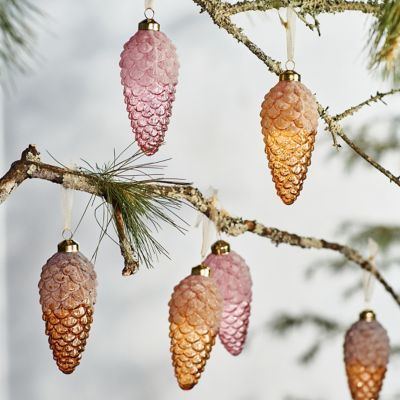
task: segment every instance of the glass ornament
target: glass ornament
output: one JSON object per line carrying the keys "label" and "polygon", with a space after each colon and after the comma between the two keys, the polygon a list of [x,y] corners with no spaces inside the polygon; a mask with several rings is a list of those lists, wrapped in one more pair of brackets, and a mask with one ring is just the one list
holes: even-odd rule
{"label": "glass ornament", "polygon": [[318,123],[318,109],[316,101],[310,90],[300,82],[300,75],[291,69],[281,73],[279,83],[268,92],[262,104],[261,115],[261,123],[268,163],[277,192],[285,204],[290,205],[297,199],[303,186],[311,160],[311,154],[313,150]]}
{"label": "glass ornament", "polygon": [[344,347],[344,358],[349,387],[353,400],[377,400],[382,387],[389,359],[390,350],[389,339],[386,331],[376,319],[375,313],[369,309],[360,313],[360,319],[350,327],[345,336]]}
{"label": "glass ornament", "polygon": [[120,73],[126,107],[136,141],[143,152],[149,156],[155,153],[163,142],[167,130],[171,115],[178,77],[179,64],[175,47],[165,34],[160,31],[160,25],[151,17],[139,23],[139,29],[124,46],[120,61],[121,72]]}
{"label": "glass ornament", "polygon": [[169,316],[172,360],[179,386],[184,390],[190,390],[197,384],[208,360],[218,332],[222,309],[222,298],[213,280],[209,277],[210,271],[208,267],[202,265],[192,269],[192,274],[181,281],[174,289],[169,305]]}
{"label": "glass ornament", "polygon": [[80,363],[81,355],[85,348],[93,317],[93,309],[96,299],[96,290],[97,282],[93,264],[80,252],[77,243],[70,239],[62,242],[58,246],[58,252],[53,255],[43,267],[39,284],[40,303],[42,307],[42,317],[45,322],[45,330],[54,359],[59,369],[66,374],[71,374]]}
{"label": "glass ornament", "polygon": [[235,356],[242,352],[246,338],[248,329],[252,296],[252,282],[249,268],[243,258],[235,252],[230,250],[229,244],[224,241],[220,240],[212,245],[212,253],[207,256],[203,263],[211,269],[211,276],[223,297],[223,311],[218,335],[222,343],[228,352]]}

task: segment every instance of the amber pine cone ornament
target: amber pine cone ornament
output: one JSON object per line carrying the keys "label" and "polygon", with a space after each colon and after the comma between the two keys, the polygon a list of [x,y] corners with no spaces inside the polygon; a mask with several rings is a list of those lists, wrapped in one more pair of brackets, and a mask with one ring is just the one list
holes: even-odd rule
{"label": "amber pine cone ornament", "polygon": [[376,319],[374,312],[370,310],[361,312],[359,321],[353,324],[347,332],[345,337],[344,348],[344,358],[349,387],[353,400],[377,400],[379,397],[386,371],[390,352],[389,339],[386,331]]}
{"label": "amber pine cone ornament", "polygon": [[172,360],[179,386],[184,390],[190,390],[197,384],[208,360],[218,332],[222,310],[223,300],[213,281],[209,276],[210,272],[208,267],[202,265],[192,269],[192,274],[181,281],[174,289],[169,305],[170,309],[169,316]]}
{"label": "amber pine cone ornament", "polygon": [[277,192],[285,204],[290,205],[296,200],[300,193],[311,161],[311,157],[318,125],[318,115],[317,104],[313,95],[309,89],[300,82],[300,75],[290,69],[281,74],[279,83],[268,92],[262,104],[261,117],[261,123],[268,163]]}
{"label": "amber pine cone ornament", "polygon": [[53,255],[43,267],[39,284],[40,301],[42,308],[42,317],[45,322],[45,331],[48,336],[49,344],[58,367],[64,374],[71,374],[80,363],[81,355],[85,348],[93,317],[93,308],[96,298],[96,275],[93,264],[79,251],[78,244],[72,240],[65,240],[58,245],[58,252]]}

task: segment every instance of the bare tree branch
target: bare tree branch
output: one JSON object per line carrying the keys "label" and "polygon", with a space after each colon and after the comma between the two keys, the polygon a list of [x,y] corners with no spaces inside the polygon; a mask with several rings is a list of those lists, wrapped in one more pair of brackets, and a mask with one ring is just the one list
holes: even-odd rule
{"label": "bare tree branch", "polygon": [[377,92],[376,95],[371,95],[369,99],[366,100],[355,106],[353,106],[349,108],[343,112],[334,116],[333,118],[335,121],[339,121],[343,119],[353,115],[364,107],[369,106],[373,103],[375,103],[381,101],[385,104],[386,104],[383,100],[384,97],[399,93],[400,93],[400,88],[396,89],[393,89],[387,92]]}
{"label": "bare tree branch", "polygon": [[255,0],[251,1],[241,1],[233,4],[223,3],[223,10],[227,16],[249,11],[266,11],[274,9],[284,8],[290,6],[299,10],[301,13],[315,15],[323,13],[335,13],[349,11],[357,11],[369,14],[377,14],[381,8],[381,3],[377,1],[370,1],[366,2],[362,1],[343,1],[321,0]]}
{"label": "bare tree branch", "polygon": [[[306,249],[325,249],[340,253],[347,259],[361,268],[372,273],[400,307],[400,296],[383,277],[381,273],[374,268],[369,260],[365,258],[356,250],[348,246],[318,238],[302,236],[270,227],[253,220],[230,216],[225,210],[218,209],[212,199],[206,199],[197,188],[187,185],[168,185],[149,183],[155,191],[171,198],[185,201],[192,205],[195,209],[214,221],[220,231],[232,236],[237,236],[249,232],[267,238],[276,245],[285,244]],[[47,164],[41,162],[39,154],[35,146],[30,145],[22,154],[21,160],[15,161],[11,166],[9,170],[0,180],[0,202],[4,202],[13,191],[27,179],[40,179],[49,181],[71,189],[77,190],[101,197],[107,201],[105,194],[100,192],[96,183],[96,176]],[[135,258],[133,248],[124,246],[124,238],[126,239],[123,220],[116,209],[117,230],[122,230],[119,232],[121,252],[125,260],[126,272],[134,272],[135,268],[129,270],[134,263]]]}

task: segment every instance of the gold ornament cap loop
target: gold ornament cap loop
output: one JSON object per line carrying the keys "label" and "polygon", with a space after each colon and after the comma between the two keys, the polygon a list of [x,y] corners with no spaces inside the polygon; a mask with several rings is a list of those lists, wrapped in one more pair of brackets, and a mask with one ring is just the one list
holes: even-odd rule
{"label": "gold ornament cap loop", "polygon": [[66,253],[73,252],[78,252],[79,250],[79,244],[73,240],[72,239],[68,239],[63,241],[58,244],[58,252],[68,252]]}
{"label": "gold ornament cap loop", "polygon": [[210,277],[211,273],[211,271],[209,267],[203,264],[200,265],[193,268],[192,267],[191,275],[198,275],[206,277]]}
{"label": "gold ornament cap loop", "polygon": [[146,19],[140,22],[138,26],[138,29],[141,30],[145,30],[160,31],[160,24],[157,22],[152,18],[146,18]]}
{"label": "gold ornament cap loop", "polygon": [[279,81],[296,81],[301,82],[301,76],[296,71],[292,70],[285,70],[285,71],[281,73],[279,77]]}
{"label": "gold ornament cap loop", "polygon": [[363,321],[371,322],[376,320],[376,314],[371,310],[365,310],[360,313],[360,320],[365,320]]}
{"label": "gold ornament cap loop", "polygon": [[228,254],[230,251],[230,245],[228,242],[221,240],[216,241],[211,247],[212,253],[215,255],[221,255]]}

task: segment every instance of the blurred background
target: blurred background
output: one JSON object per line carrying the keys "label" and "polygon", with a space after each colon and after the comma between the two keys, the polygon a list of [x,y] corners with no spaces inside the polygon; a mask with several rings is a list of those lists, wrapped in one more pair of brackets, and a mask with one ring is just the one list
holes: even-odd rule
{"label": "blurred background", "polygon": [[[303,250],[273,243],[250,234],[228,239],[233,249],[243,256],[251,268],[254,292],[248,343],[242,355],[232,358],[217,341],[199,384],[191,392],[181,392],[175,380],[170,360],[168,330],[168,302],[173,288],[200,260],[201,230],[194,227],[198,214],[185,205],[179,213],[189,225],[184,235],[167,226],[155,236],[168,249],[170,258],[161,257],[153,269],[142,268],[133,278],[121,277],[123,263],[118,246],[107,238],[102,242],[96,263],[99,286],[93,326],[80,367],[69,377],[59,372],[52,358],[42,322],[37,285],[42,267],[62,239],[61,187],[44,181],[25,182],[1,208],[0,371],[1,400],[131,399],[156,400],[219,398],[233,400],[328,400],[349,398],[342,357],[343,331],[354,322],[365,305],[360,285],[362,272],[328,251]],[[276,195],[268,169],[260,131],[259,112],[263,97],[277,80],[255,56],[212,23],[192,1],[156,3],[156,18],[177,48],[181,65],[176,101],[165,144],[154,158],[166,161],[165,177],[186,179],[205,192],[216,187],[221,205],[232,214],[248,218],[291,232],[352,244],[368,256],[367,237],[373,237],[381,246],[377,265],[396,289],[400,291],[399,217],[400,189],[362,160],[355,160],[345,144],[338,152],[332,146],[331,138],[321,122],[311,165],[302,194],[293,206],[285,206]],[[11,162],[17,159],[30,142],[37,145],[45,162],[53,162],[47,151],[61,162],[82,164],[81,159],[100,164],[112,160],[114,150],[123,150],[133,139],[123,101],[118,62],[122,46],[135,31],[143,15],[143,2],[122,0],[117,2],[36,0],[35,5],[44,13],[33,23],[38,36],[29,73],[16,75],[4,90],[0,112],[1,169],[4,173]],[[298,22],[296,42],[296,67],[304,82],[333,115],[391,86],[366,70],[368,59],[365,45],[371,20],[360,14],[321,15],[321,38]],[[362,111],[344,123],[350,134],[396,175],[400,174],[398,114],[400,98],[393,97]],[[275,59],[286,60],[285,35],[276,12],[243,14],[234,18],[260,47]],[[371,305],[388,331],[395,351],[400,343],[400,309],[378,284]],[[91,257],[97,246],[99,231],[92,209],[88,211],[75,237],[85,255]],[[392,356],[381,398],[394,400],[400,391],[398,356]],[[88,195],[75,193],[74,224],[78,222],[88,200]]]}

